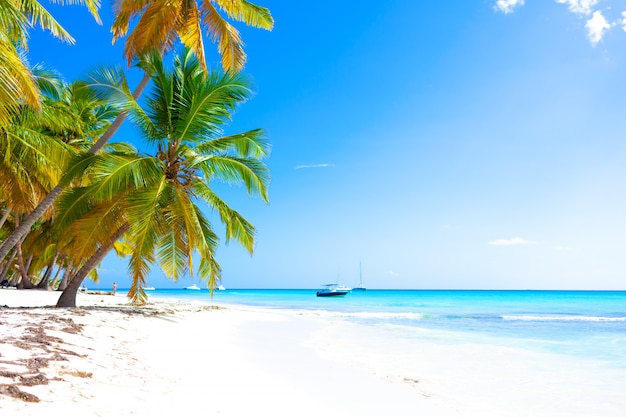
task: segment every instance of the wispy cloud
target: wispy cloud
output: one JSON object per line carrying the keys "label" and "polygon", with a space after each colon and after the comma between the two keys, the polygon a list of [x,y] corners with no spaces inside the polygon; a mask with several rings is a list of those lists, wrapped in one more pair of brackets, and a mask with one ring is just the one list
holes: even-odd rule
{"label": "wispy cloud", "polygon": [[386,275],[394,277],[399,277],[400,275],[400,274],[392,270],[390,270],[386,272]]}
{"label": "wispy cloud", "polygon": [[302,169],[323,168],[325,168],[334,166],[333,164],[323,163],[320,164],[302,165],[295,166],[297,167],[293,168],[297,170]]}
{"label": "wispy cloud", "polygon": [[532,241],[519,237],[513,237],[515,238],[507,239],[498,239],[488,242],[489,245],[498,246],[503,246],[524,245],[532,245],[538,243],[533,241]]}
{"label": "wispy cloud", "polygon": [[612,27],[604,17],[601,12],[595,11],[590,19],[586,22],[585,26],[588,32],[588,37],[593,46],[597,45],[597,44],[602,38],[607,30]]}
{"label": "wispy cloud", "polygon": [[525,0],[497,0],[495,5],[495,9],[502,12],[506,14],[511,13],[515,7],[521,6],[524,5]]}
{"label": "wispy cloud", "polygon": [[626,32],[626,11],[624,11],[621,13],[622,19],[620,22],[621,25],[623,30]]}

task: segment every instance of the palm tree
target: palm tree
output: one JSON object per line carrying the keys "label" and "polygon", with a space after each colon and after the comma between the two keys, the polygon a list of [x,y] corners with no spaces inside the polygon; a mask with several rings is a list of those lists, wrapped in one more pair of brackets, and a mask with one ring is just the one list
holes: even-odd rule
{"label": "palm tree", "polygon": [[[40,90],[45,92],[41,111],[36,111],[24,105],[20,111],[12,115],[10,123],[0,127],[0,147],[4,150],[3,157],[0,161],[0,172],[3,182],[0,192],[0,200],[6,204],[6,214],[12,214],[17,224],[23,214],[31,211],[59,180],[69,161],[78,151],[88,149],[92,139],[106,129],[119,110],[112,107],[109,103],[98,98],[93,92],[77,83],[65,85],[49,73],[36,69]],[[49,210],[43,222],[39,222],[38,232],[39,247],[43,248],[55,242],[54,236],[58,237],[62,234],[49,226],[42,231],[41,224],[47,225],[53,210]]]}
{"label": "palm tree", "polygon": [[[38,26],[45,30],[49,30],[54,36],[66,42],[73,43],[73,39],[70,35],[49,13],[42,5],[35,0],[0,0],[0,124],[6,123],[19,105],[25,104],[36,109],[40,109],[41,96],[31,72],[23,52],[27,47],[27,29],[33,26]],[[71,3],[85,4],[98,23],[101,22],[98,14],[99,0],[79,0]]]}
{"label": "palm tree", "polygon": [[[222,56],[222,64],[225,70],[235,72],[240,71],[246,61],[242,42],[237,30],[219,14],[218,8],[224,11],[231,19],[242,21],[251,26],[270,30],[273,26],[273,19],[268,9],[253,4],[245,0],[203,0],[199,6],[196,1],[149,1],[120,0],[115,3],[116,18],[112,28],[115,40],[127,34],[132,20],[139,18],[138,23],[128,38],[124,53],[129,61],[157,50],[161,53],[171,50],[177,38],[200,57],[201,67],[205,69],[202,29],[206,30],[214,42],[218,42],[218,49]],[[0,262],[52,204],[65,188],[67,180],[53,188],[39,204],[5,240],[0,248]],[[94,154],[100,151],[117,131],[127,116],[127,112],[123,110],[95,144],[90,148],[89,153]],[[131,95],[135,99],[139,98],[149,81],[150,75],[146,74]]]}
{"label": "palm tree", "polygon": [[72,155],[73,149],[68,144],[54,136],[49,134],[51,130],[63,129],[69,131],[75,130],[77,124],[75,116],[56,108],[55,100],[62,88],[62,82],[53,74],[36,68],[32,71],[39,86],[38,90],[45,93],[40,112],[22,104],[19,110],[11,114],[8,122],[0,125],[0,148],[3,156],[0,160],[0,175],[3,181],[0,190],[0,200],[6,204],[5,215],[13,215],[15,219],[33,210],[41,200],[60,179],[60,175]]}
{"label": "palm tree", "polygon": [[[225,227],[226,241],[234,240],[253,253],[255,229],[244,217],[225,203],[211,188],[211,181],[245,184],[248,193],[260,196],[267,202],[268,171],[261,160],[269,153],[269,146],[261,129],[222,137],[222,126],[229,121],[237,105],[247,100],[250,95],[249,84],[243,76],[214,72],[206,73],[199,61],[189,49],[176,58],[173,71],[166,70],[158,53],[149,54],[139,65],[152,76],[154,87],[144,110],[137,107],[132,114],[143,135],[155,148],[155,155],[142,155],[130,152],[117,152],[95,156],[87,174],[98,180],[83,189],[65,193],[59,202],[60,221],[73,223],[81,236],[91,235],[83,241],[99,241],[96,251],[92,245],[90,251],[103,259],[105,252],[101,249],[112,246],[112,241],[94,230],[116,231],[111,236],[126,232],[125,243],[132,249],[129,264],[132,280],[129,296],[134,303],[141,304],[147,299],[143,290],[151,265],[158,264],[168,277],[176,280],[186,273],[197,273],[212,289],[220,277],[220,268],[215,258],[218,238],[200,206],[205,205],[216,211]],[[73,278],[56,306],[72,306],[75,302],[75,293],[84,278],[78,275]],[[194,252],[198,254],[198,268],[193,267]]]}

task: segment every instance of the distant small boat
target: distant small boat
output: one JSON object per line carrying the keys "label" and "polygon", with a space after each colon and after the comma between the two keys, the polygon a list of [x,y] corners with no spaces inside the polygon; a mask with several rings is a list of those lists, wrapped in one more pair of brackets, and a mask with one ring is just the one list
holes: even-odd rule
{"label": "distant small boat", "polygon": [[199,287],[195,284],[192,285],[184,288],[186,289],[184,290],[200,290],[200,287]]}
{"label": "distant small boat", "polygon": [[155,287],[147,286],[149,287],[143,287],[144,291],[154,291],[155,289]]}
{"label": "distant small boat", "polygon": [[355,291],[365,291],[366,289],[367,288],[363,285],[362,276],[361,261],[359,264],[359,276],[360,278],[359,285],[353,288],[352,290]]}
{"label": "distant small boat", "polygon": [[220,285],[215,288],[215,289],[219,291],[224,291],[227,289],[222,285]]}
{"label": "distant small boat", "polygon": [[343,296],[347,294],[350,290],[350,288],[338,285],[339,284],[325,284],[321,290],[317,291],[316,296],[321,297],[339,296]]}

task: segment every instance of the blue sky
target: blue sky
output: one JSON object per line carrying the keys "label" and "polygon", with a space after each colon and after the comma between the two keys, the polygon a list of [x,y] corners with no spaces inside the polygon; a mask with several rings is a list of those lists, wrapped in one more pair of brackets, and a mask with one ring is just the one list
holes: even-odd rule
{"label": "blue sky", "polygon": [[[626,86],[624,2],[584,0],[525,2],[517,0],[418,1],[319,1],[304,8],[300,2],[265,0],[257,2],[271,10],[277,24],[272,33],[241,27],[248,57],[246,72],[255,80],[256,96],[238,111],[228,133],[261,127],[266,129],[272,142],[270,204],[248,197],[242,188],[219,188],[223,196],[258,228],[258,241],[253,257],[235,245],[222,246],[218,253],[226,288],[314,288],[329,281],[357,285],[361,260],[365,285],[370,288],[549,289],[626,289],[626,116]],[[111,47],[111,4],[106,1],[102,9],[103,26],[98,26],[81,6],[51,7],[55,16],[77,40],[74,46],[63,45],[44,32],[33,32],[29,43],[31,62],[43,61],[62,72],[69,81],[95,66],[123,64],[121,43]],[[100,287],[129,286],[125,262],[109,256],[102,266]],[[169,283],[155,268],[149,283],[159,288],[187,286],[192,279]],[[128,125],[115,139],[137,141]],[[207,54],[214,65],[219,61],[213,45],[206,41]]]}

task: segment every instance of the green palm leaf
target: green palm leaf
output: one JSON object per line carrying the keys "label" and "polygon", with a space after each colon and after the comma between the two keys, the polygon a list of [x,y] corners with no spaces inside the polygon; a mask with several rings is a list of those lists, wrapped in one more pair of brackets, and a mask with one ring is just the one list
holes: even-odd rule
{"label": "green palm leaf", "polygon": [[221,221],[225,226],[226,230],[226,241],[229,242],[232,238],[247,249],[250,254],[253,252],[255,240],[255,227],[236,211],[229,206],[213,192],[207,184],[201,181],[194,181],[194,189],[199,196],[213,208],[217,210],[220,215]]}
{"label": "green palm leaf", "polygon": [[238,184],[242,183],[246,186],[248,193],[259,195],[266,201],[268,201],[267,186],[269,182],[269,172],[266,167],[262,162],[256,160],[244,158],[238,158],[227,155],[213,155],[205,158],[202,162],[198,164],[198,168],[202,169],[206,178],[221,180],[229,184]]}
{"label": "green palm leaf", "polygon": [[123,71],[120,67],[108,67],[102,66],[92,70],[85,78],[82,82],[83,88],[89,88],[96,99],[102,100],[106,100],[117,108],[123,110],[136,110],[138,106],[129,87]]}
{"label": "green palm leaf", "polygon": [[269,155],[270,147],[264,130],[260,129],[256,129],[250,131],[229,136],[224,136],[208,140],[197,145],[194,149],[200,154],[219,154],[232,152],[237,155],[245,157],[259,158],[263,158]]}
{"label": "green palm leaf", "polygon": [[[40,3],[35,0],[21,0],[21,7],[24,14],[29,18],[30,22],[33,26],[39,26],[45,30],[49,30],[53,35],[55,37],[63,41],[73,44],[74,40],[71,36],[53,17]],[[96,9],[96,20],[100,23]]]}

